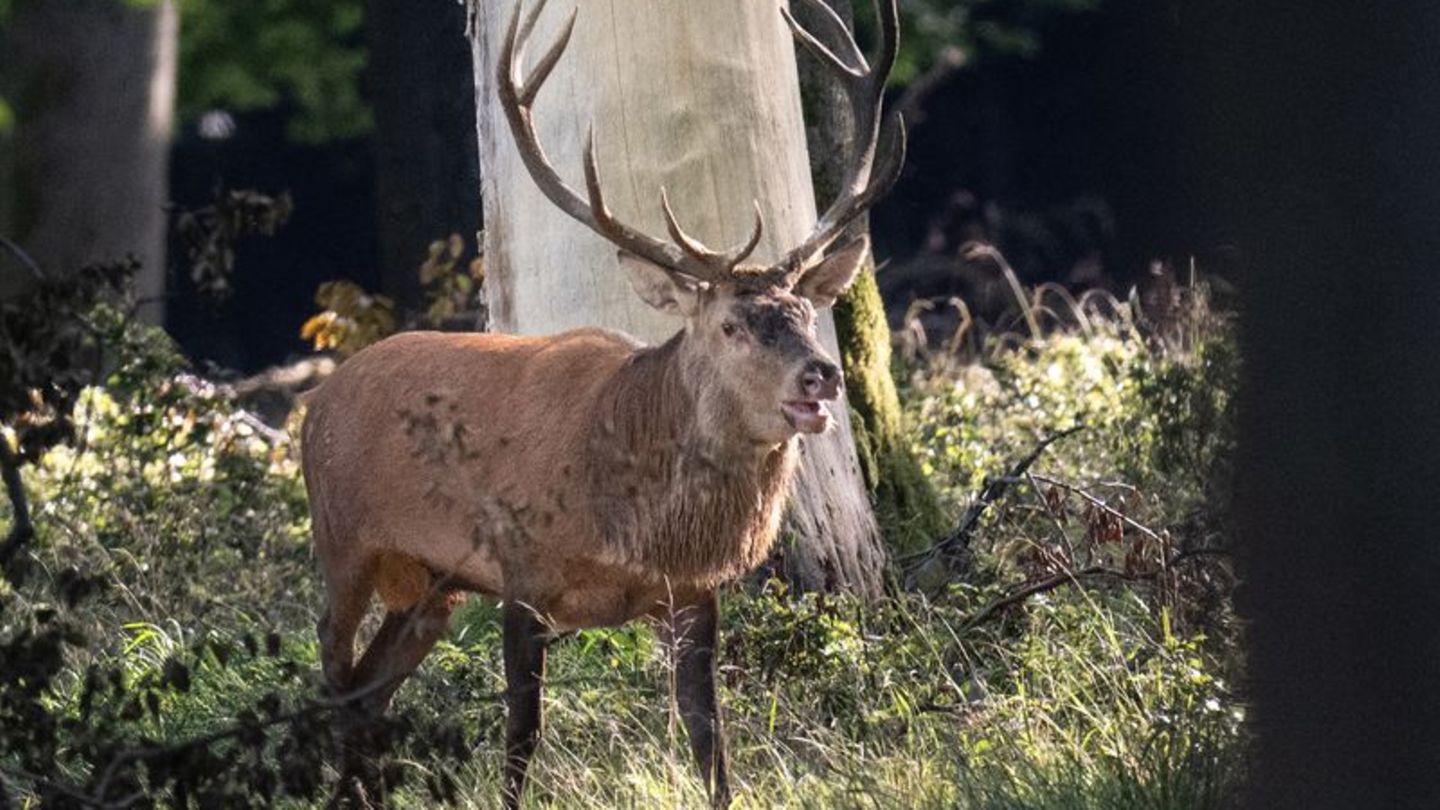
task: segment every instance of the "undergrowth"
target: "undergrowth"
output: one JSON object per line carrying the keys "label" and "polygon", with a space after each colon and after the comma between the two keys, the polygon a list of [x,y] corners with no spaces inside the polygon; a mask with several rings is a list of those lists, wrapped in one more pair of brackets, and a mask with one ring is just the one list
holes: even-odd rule
{"label": "undergrowth", "polygon": [[[1244,705],[1232,686],[1240,675],[1228,564],[1230,412],[1237,358],[1224,320],[1207,315],[1181,347],[1148,340],[1122,310],[1085,326],[996,342],[979,362],[956,364],[938,358],[905,370],[904,387],[915,452],[954,515],[1041,439],[1078,424],[1085,429],[1052,445],[990,508],[959,554],[920,554],[897,561],[895,582],[928,565],[914,585],[867,606],[847,597],[789,593],[779,581],[748,585],[725,596],[721,672],[737,802],[741,808],[1226,808],[1243,773]],[[147,348],[79,399],[76,438],[25,471],[37,535],[27,552],[33,576],[22,586],[0,581],[0,642],[12,649],[57,613],[81,643],[60,644],[50,679],[25,693],[57,721],[57,774],[76,786],[93,785],[102,759],[85,753],[86,732],[102,714],[112,737],[132,746],[165,746],[253,725],[261,743],[206,762],[253,791],[257,772],[273,773],[269,796],[217,792],[221,804],[308,806],[320,800],[330,773],[298,750],[324,736],[322,723],[279,734],[265,719],[303,711],[318,690],[314,625],[322,594],[308,545],[308,519],[291,437],[238,410],[225,390],[184,373],[181,361],[154,335]],[[548,677],[546,738],[532,769],[531,806],[559,808],[702,807],[706,801],[669,702],[667,656],[650,628],[640,625],[578,633],[555,643]],[[456,613],[450,634],[398,696],[394,714],[437,731],[405,737],[392,762],[401,806],[499,807],[503,720],[498,611],[474,600]],[[23,752],[0,746],[0,781],[21,806],[77,804],[26,775]],[[145,804],[193,804],[154,775],[136,785]],[[0,735],[19,740],[21,714],[0,700]],[[94,585],[71,601],[57,595],[77,576]],[[122,682],[120,691],[93,682],[97,672]]]}

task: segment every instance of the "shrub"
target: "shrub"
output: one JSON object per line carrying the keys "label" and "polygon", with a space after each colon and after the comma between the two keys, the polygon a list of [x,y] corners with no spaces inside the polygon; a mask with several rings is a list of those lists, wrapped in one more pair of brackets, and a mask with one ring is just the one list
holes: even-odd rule
{"label": "shrub", "polygon": [[[721,678],[740,808],[1219,808],[1228,806],[1241,772],[1244,726],[1226,562],[1233,345],[1223,321],[1199,330],[1179,349],[1142,339],[1123,318],[993,346],[983,365],[918,367],[906,378],[915,447],[953,511],[1047,435],[1078,422],[1087,429],[1055,443],[997,500],[971,537],[966,565],[922,591],[899,591],[869,606],[843,596],[792,593],[776,581],[725,598]],[[308,519],[292,439],[237,409],[226,390],[190,375],[162,336],[131,324],[122,361],[76,398],[74,442],[51,449],[25,476],[36,505],[31,577],[0,592],[0,788],[50,807],[77,804],[76,795],[139,796],[158,804],[309,805],[330,792],[333,707],[321,695],[315,670],[314,616],[322,600],[308,545]],[[534,800],[563,808],[700,806],[705,798],[669,700],[667,654],[648,626],[578,632],[555,645],[549,674],[546,741],[534,766]],[[500,794],[503,674],[497,610],[478,599],[457,611],[451,633],[397,697],[389,773],[399,806],[490,806]]]}

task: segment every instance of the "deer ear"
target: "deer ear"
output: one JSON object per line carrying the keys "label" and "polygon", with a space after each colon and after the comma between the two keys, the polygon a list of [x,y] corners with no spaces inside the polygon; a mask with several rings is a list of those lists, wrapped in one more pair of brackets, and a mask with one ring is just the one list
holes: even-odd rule
{"label": "deer ear", "polygon": [[620,265],[626,270],[633,288],[640,298],[653,307],[665,313],[689,318],[698,312],[701,288],[699,283],[681,275],[672,273],[649,261],[621,250],[618,254]]}
{"label": "deer ear", "polygon": [[852,284],[869,251],[869,236],[862,236],[848,243],[845,247],[826,256],[817,264],[805,272],[793,289],[796,294],[811,300],[818,309],[831,306]]}

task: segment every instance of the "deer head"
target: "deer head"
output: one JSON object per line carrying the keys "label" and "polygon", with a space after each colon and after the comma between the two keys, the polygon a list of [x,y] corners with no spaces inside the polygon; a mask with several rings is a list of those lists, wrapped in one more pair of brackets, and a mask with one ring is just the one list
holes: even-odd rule
{"label": "deer head", "polygon": [[764,443],[782,442],[798,432],[822,433],[831,423],[823,403],[838,398],[842,372],[816,338],[817,308],[828,307],[850,286],[869,249],[864,236],[831,250],[848,225],[892,186],[903,163],[904,129],[897,113],[882,120],[881,105],[885,81],[895,60],[898,35],[896,0],[876,0],[883,45],[876,66],[871,66],[842,21],[822,0],[804,0],[820,10],[837,46],[828,45],[799,25],[785,6],[779,10],[798,41],[832,71],[844,87],[851,112],[853,153],[838,195],[801,243],[769,265],[747,262],[760,240],[764,225],[757,202],[752,232],[742,242],[726,250],[713,250],[681,228],[665,189],[657,192],[670,239],[652,237],[616,219],[605,203],[595,157],[593,124],[584,146],[584,197],[561,180],[537,139],[532,116],[533,101],[567,47],[579,11],[573,12],[554,43],[538,58],[528,78],[522,76],[523,50],[546,3],[541,0],[526,15],[521,2],[512,17],[500,51],[498,85],[500,101],[523,162],[542,192],[559,208],[617,246],[619,259],[638,295],[651,306],[684,319],[682,352],[695,383],[713,391],[728,405],[725,415],[753,440]]}

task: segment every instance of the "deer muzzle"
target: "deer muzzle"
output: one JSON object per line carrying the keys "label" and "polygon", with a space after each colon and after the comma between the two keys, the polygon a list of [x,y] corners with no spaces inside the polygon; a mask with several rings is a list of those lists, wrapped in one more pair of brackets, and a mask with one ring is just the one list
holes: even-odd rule
{"label": "deer muzzle", "polygon": [[800,375],[799,386],[801,397],[782,402],[782,411],[787,421],[794,429],[808,433],[821,433],[829,428],[831,417],[825,403],[837,400],[842,383],[842,375],[838,366],[827,359],[815,358],[808,362]]}

